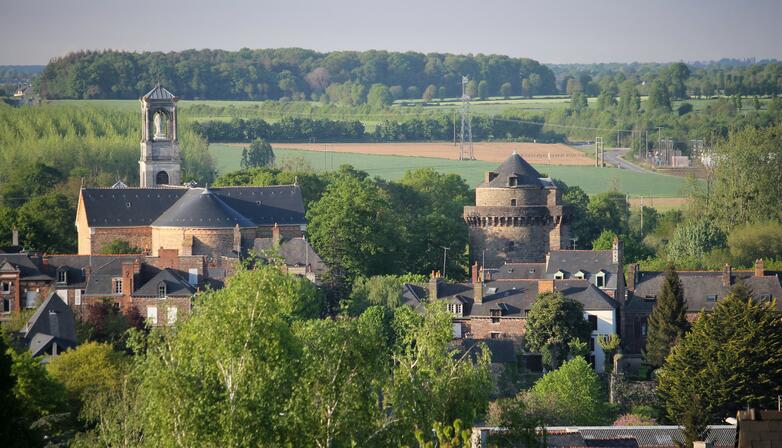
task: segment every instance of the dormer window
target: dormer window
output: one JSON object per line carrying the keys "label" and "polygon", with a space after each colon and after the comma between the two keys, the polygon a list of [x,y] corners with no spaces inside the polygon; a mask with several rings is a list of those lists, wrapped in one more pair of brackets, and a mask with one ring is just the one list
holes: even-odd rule
{"label": "dormer window", "polygon": [[565,274],[564,271],[558,270],[554,275],[554,279],[559,280],[561,280],[565,278]]}
{"label": "dormer window", "polygon": [[510,204],[513,207],[517,206],[517,200],[515,199],[511,199]]}
{"label": "dormer window", "polygon": [[158,295],[157,297],[161,299],[166,298],[167,294],[167,290],[166,285],[164,282],[160,282],[158,286]]}
{"label": "dormer window", "polygon": [[63,268],[57,270],[57,283],[60,284],[67,284],[67,270]]}
{"label": "dormer window", "polygon": [[575,278],[583,280],[586,276],[586,274],[584,271],[580,270],[574,275]]}
{"label": "dormer window", "polygon": [[517,186],[517,178],[515,177],[509,177],[508,181],[509,185],[509,186],[514,187],[512,186]]}
{"label": "dormer window", "polygon": [[122,278],[113,278],[112,281],[112,290],[114,294],[122,294],[123,292],[123,282]]}
{"label": "dormer window", "polygon": [[599,288],[604,288],[606,283],[605,282],[605,272],[601,271],[602,272],[598,272],[595,276],[595,286]]}

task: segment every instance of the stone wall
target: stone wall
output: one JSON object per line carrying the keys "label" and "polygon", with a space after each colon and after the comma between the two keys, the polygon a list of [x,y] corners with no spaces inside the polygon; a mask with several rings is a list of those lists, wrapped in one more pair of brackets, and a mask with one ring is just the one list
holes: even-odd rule
{"label": "stone wall", "polygon": [[544,206],[547,204],[548,190],[537,187],[516,187],[512,188],[476,188],[476,206],[511,206],[511,199],[516,199],[516,206]]}
{"label": "stone wall", "polygon": [[79,255],[99,254],[104,245],[118,239],[126,241],[131,245],[139,248],[145,251],[151,250],[152,244],[152,233],[150,227],[96,227],[86,229],[89,235],[88,239],[87,251],[83,253],[82,242],[82,232],[80,232]]}
{"label": "stone wall", "polygon": [[550,245],[549,236],[551,231],[546,226],[528,226],[508,227],[499,226],[495,227],[469,227],[470,264],[477,262],[482,263],[484,259],[483,249],[485,252],[485,266],[490,267],[499,267],[506,262],[539,261],[544,259]]}
{"label": "stone wall", "polygon": [[499,333],[498,339],[511,339],[517,347],[520,348],[525,332],[525,327],[526,319],[522,318],[500,317],[497,323],[492,322],[492,318],[488,317],[469,317],[471,318],[459,319],[454,320],[463,324],[463,334],[472,339],[492,339],[492,333]]}
{"label": "stone wall", "polygon": [[176,308],[176,320],[180,319],[187,315],[190,311],[190,304],[191,302],[189,297],[168,297],[163,299],[155,298],[146,298],[134,297],[132,301],[132,306],[135,306],[143,318],[147,318],[149,306],[157,308],[157,326],[169,325],[169,308]]}

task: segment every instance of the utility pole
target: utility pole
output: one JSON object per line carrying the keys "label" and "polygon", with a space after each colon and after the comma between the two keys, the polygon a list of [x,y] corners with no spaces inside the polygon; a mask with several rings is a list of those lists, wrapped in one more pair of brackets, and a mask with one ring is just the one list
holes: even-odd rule
{"label": "utility pole", "polygon": [[[466,76],[462,76],[462,91],[461,120],[460,147],[459,160],[475,160],[473,148],[470,107],[470,97],[467,93],[466,89],[470,79]],[[465,142],[465,131],[468,133],[468,138],[467,142]],[[469,155],[465,155],[466,151],[468,151]]]}
{"label": "utility pole", "polygon": [[442,246],[441,247],[443,248],[444,252],[443,266],[443,270],[442,277],[445,278],[446,268],[447,252],[450,248]]}

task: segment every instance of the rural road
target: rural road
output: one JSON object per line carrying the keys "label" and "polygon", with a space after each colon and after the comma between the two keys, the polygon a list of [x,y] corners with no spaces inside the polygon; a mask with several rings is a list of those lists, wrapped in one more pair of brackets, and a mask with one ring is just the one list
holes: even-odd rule
{"label": "rural road", "polygon": [[625,160],[619,157],[630,151],[626,148],[605,149],[605,158],[606,162],[614,165],[620,168],[626,169],[633,172],[651,174],[658,174],[650,170],[640,167]]}

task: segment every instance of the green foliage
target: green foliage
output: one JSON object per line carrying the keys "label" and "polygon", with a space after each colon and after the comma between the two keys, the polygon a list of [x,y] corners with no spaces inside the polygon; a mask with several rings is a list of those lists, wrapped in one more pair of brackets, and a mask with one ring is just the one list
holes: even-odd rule
{"label": "green foliage", "polygon": [[524,342],[527,350],[544,354],[549,353],[548,360],[544,359],[545,368],[554,369],[560,366],[562,362],[566,360],[569,353],[569,342],[574,339],[587,342],[592,331],[588,321],[584,319],[583,305],[571,298],[566,297],[559,293],[545,293],[540,295],[533,305],[528,315]]}
{"label": "green foliage", "polygon": [[486,425],[505,429],[503,431],[490,434],[489,445],[503,447],[523,446],[527,448],[546,448],[546,442],[545,431],[538,431],[544,424],[540,416],[533,414],[520,396],[516,398],[504,398],[490,403],[486,421]]}
{"label": "green foliage", "polygon": [[478,85],[478,97],[483,100],[485,100],[489,95],[489,89],[488,84],[485,80],[481,80]]}
{"label": "green foliage", "polygon": [[604,372],[609,373],[613,372],[614,355],[618,353],[621,341],[619,336],[614,333],[607,335],[601,335],[597,338],[597,342],[605,354],[604,361]]}
{"label": "green foliage", "polygon": [[20,240],[24,247],[43,252],[56,253],[71,253],[76,246],[75,229],[75,209],[68,197],[60,193],[51,193],[34,197],[28,201],[17,211],[17,225],[19,230]]}
{"label": "green foliage", "polygon": [[776,405],[776,397],[782,393],[782,332],[782,322],[775,310],[775,303],[762,303],[749,299],[742,294],[735,293],[719,301],[712,312],[701,314],[689,333],[674,347],[665,365],[658,373],[658,392],[665,405],[668,417],[687,428],[694,435],[707,424],[720,424],[727,417],[735,417],[737,411],[749,407],[769,409]]}
{"label": "green foliage", "polygon": [[671,111],[671,102],[669,93],[663,81],[659,80],[654,80],[651,85],[647,102],[646,103],[646,107],[649,111],[666,113]]}
{"label": "green foliage", "polygon": [[669,265],[665,273],[665,278],[653,309],[647,321],[648,325],[647,341],[645,351],[645,363],[658,368],[663,365],[673,346],[683,337],[689,326],[686,316],[687,306],[684,296],[683,286],[673,266]]}
{"label": "green foliage", "polygon": [[[401,304],[402,286],[405,280],[400,276],[386,275],[384,276],[360,277],[354,282],[350,298],[349,310],[351,314],[360,314],[365,309],[371,306],[384,306],[392,309],[397,307]],[[422,282],[426,280],[422,278],[420,279]]]}
{"label": "green foliage", "polygon": [[512,92],[512,87],[510,83],[506,82],[507,83],[503,83],[500,87],[500,94],[502,97],[507,99],[511,94]]}
{"label": "green foliage", "polygon": [[740,266],[752,266],[754,260],[761,258],[767,260],[773,259],[782,260],[782,223],[774,221],[769,221],[762,223],[741,225],[734,228],[728,236],[727,243],[733,263]]}
{"label": "green foliage", "polygon": [[448,448],[466,448],[472,446],[471,439],[471,429],[467,428],[463,429],[462,420],[456,419],[452,425],[444,425],[439,422],[435,422],[432,429],[433,440],[427,441],[428,437],[426,432],[416,428],[415,437],[419,448],[433,448],[437,447]]}
{"label": "green foliage", "polygon": [[715,248],[724,247],[726,240],[725,234],[716,226],[710,220],[701,218],[690,222],[676,229],[670,242],[667,248],[669,258],[672,260],[682,260],[688,258],[701,258],[705,254]]}
{"label": "green foliage", "polygon": [[16,379],[16,383],[14,387],[14,394],[18,400],[22,401],[29,412],[35,419],[62,412],[66,409],[66,391],[62,384],[56,381],[47,371],[38,358],[33,358],[29,351],[25,351],[18,353],[9,348],[6,353],[11,355],[13,361],[11,372]]}
{"label": "green foliage", "polygon": [[525,398],[528,404],[535,412],[539,412],[547,425],[567,425],[588,426],[608,424],[610,417],[610,408],[607,402],[598,376],[583,357],[576,357],[565,363],[558,369],[548,373],[536,382]]}
{"label": "green foliage", "polygon": [[19,396],[16,389],[17,377],[14,371],[14,352],[9,347],[5,333],[0,335],[0,404],[0,418],[4,422],[0,427],[0,439],[10,448],[17,448],[42,445],[42,440],[30,428],[34,416],[30,415],[27,408],[29,404],[24,401],[24,397]]}
{"label": "green foliage", "polygon": [[763,128],[748,127],[731,133],[726,141],[718,146],[715,156],[714,180],[708,196],[700,196],[699,205],[704,208],[707,215],[726,231],[738,225],[765,222],[771,220],[782,222],[782,210],[779,206],[779,199],[782,195],[782,172],[779,168],[782,157],[782,123],[778,122],[775,126]]}
{"label": "green foliage", "polygon": [[373,84],[370,88],[367,97],[367,104],[372,107],[377,108],[381,108],[389,105],[393,102],[393,98],[391,93],[389,89],[386,85],[380,84]]}
{"label": "green foliage", "polygon": [[273,167],[275,159],[275,156],[271,146],[267,141],[256,138],[250,145],[249,149],[245,148],[242,151],[242,156],[241,165],[242,169],[269,167]]}
{"label": "green foliage", "polygon": [[127,240],[117,238],[110,241],[102,246],[100,252],[102,254],[139,254],[143,252],[141,249],[130,244]]}

